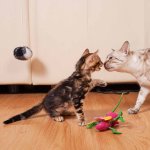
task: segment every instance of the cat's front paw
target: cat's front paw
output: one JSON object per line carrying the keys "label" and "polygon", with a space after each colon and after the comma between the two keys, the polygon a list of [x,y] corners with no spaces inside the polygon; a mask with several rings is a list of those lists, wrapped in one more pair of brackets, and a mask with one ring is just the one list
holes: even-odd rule
{"label": "cat's front paw", "polygon": [[135,108],[129,108],[128,110],[128,114],[137,114],[139,111],[139,109]]}
{"label": "cat's front paw", "polygon": [[101,82],[98,86],[102,87],[106,87],[107,86],[107,82],[103,81],[101,81]]}
{"label": "cat's front paw", "polygon": [[77,125],[81,126],[85,126],[86,125],[85,121],[81,121],[77,123],[79,124]]}
{"label": "cat's front paw", "polygon": [[95,86],[106,87],[107,86],[107,82],[104,81],[99,79],[94,79],[93,82]]}

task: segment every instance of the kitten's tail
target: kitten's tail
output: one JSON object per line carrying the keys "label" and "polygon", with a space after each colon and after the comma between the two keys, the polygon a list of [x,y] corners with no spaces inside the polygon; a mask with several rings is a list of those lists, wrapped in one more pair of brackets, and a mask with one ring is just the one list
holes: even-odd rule
{"label": "kitten's tail", "polygon": [[18,121],[26,119],[35,114],[41,111],[43,107],[43,103],[41,103],[39,104],[24,112],[15,116],[14,116],[3,122],[4,124],[8,124]]}

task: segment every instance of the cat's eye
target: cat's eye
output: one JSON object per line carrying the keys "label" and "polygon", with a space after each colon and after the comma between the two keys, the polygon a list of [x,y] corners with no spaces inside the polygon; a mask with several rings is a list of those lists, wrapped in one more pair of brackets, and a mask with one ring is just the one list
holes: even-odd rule
{"label": "cat's eye", "polygon": [[109,57],[109,60],[113,59],[113,57]]}

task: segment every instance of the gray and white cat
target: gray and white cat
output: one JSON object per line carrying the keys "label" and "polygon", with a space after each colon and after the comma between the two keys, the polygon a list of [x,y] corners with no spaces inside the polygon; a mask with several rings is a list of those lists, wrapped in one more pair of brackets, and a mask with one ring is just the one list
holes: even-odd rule
{"label": "gray and white cat", "polygon": [[132,108],[128,109],[128,113],[130,114],[134,114],[139,112],[140,108],[146,99],[148,95],[150,92],[150,48],[134,51],[130,51],[129,44],[128,40],[127,42],[126,40],[120,49],[121,50],[114,50],[108,55],[104,64],[105,69],[109,71],[113,71],[130,73],[132,75],[136,78],[140,86],[140,90],[137,98],[135,106]]}

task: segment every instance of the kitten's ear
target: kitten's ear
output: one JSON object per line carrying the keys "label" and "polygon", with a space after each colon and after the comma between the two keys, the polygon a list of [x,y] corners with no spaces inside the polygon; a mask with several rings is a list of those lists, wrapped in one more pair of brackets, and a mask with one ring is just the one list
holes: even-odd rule
{"label": "kitten's ear", "polygon": [[89,54],[89,49],[85,49],[85,50],[82,55],[83,56],[84,56],[88,54]]}
{"label": "kitten's ear", "polygon": [[122,46],[120,50],[121,51],[126,54],[128,54],[128,53],[130,50],[130,46],[128,41],[125,41]]}
{"label": "kitten's ear", "polygon": [[96,61],[94,60],[97,59],[97,54],[99,50],[97,50],[89,56],[92,61]]}

